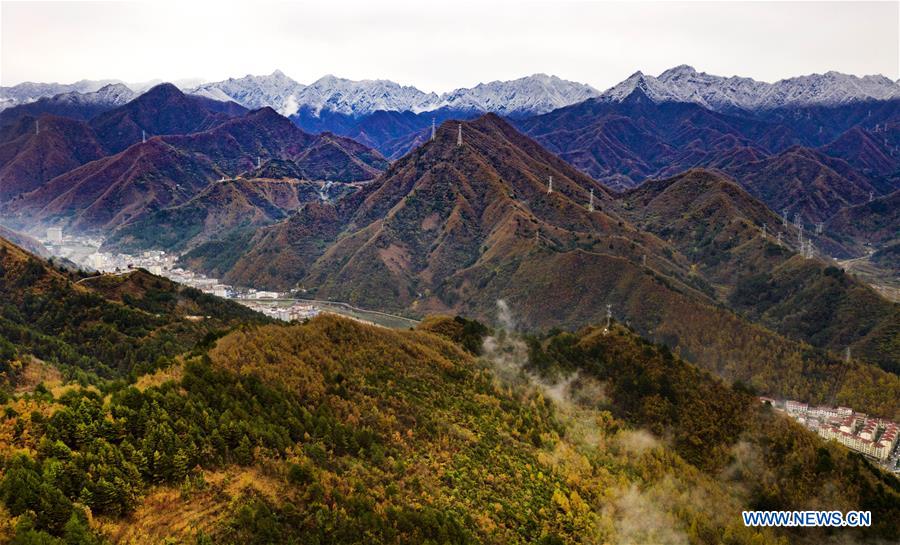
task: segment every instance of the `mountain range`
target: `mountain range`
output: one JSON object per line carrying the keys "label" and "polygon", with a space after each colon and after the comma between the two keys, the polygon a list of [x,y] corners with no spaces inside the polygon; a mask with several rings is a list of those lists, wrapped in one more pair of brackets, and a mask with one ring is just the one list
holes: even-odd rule
{"label": "mountain range", "polygon": [[[900,85],[882,76],[859,77],[833,72],[786,79],[772,84],[739,77],[726,78],[698,72],[691,67],[682,65],[666,71],[656,78],[638,73],[602,93],[588,86],[541,74],[504,82],[497,81],[438,95],[384,80],[354,81],[327,76],[306,87],[294,82],[278,71],[268,76],[253,76],[204,85],[194,91],[218,99],[230,99],[249,107],[268,105],[293,118],[302,128],[316,132],[326,130],[359,139],[390,157],[398,157],[410,149],[410,145],[398,148],[395,140],[427,128],[434,117],[439,122],[451,117],[470,117],[488,111],[516,119],[541,114],[593,98],[610,103],[621,102],[638,89],[654,102],[694,103],[714,111],[728,112],[779,112],[788,109],[818,106],[836,106],[900,98]],[[372,134],[371,115],[380,115],[379,130]],[[402,117],[396,113],[413,114]]]}
{"label": "mountain range", "polygon": [[763,82],[744,77],[723,77],[700,72],[687,65],[680,65],[667,70],[656,77],[637,72],[601,94],[600,99],[615,102],[621,101],[636,90],[640,90],[655,102],[672,102],[695,103],[716,111],[744,110],[748,111],[780,109],[788,107],[832,106],[855,102],[886,100],[900,98],[900,84],[880,75],[871,75],[860,77],[832,71],[826,73],[788,78],[772,83]]}
{"label": "mountain range", "polygon": [[299,176],[309,179],[351,181],[372,178],[388,165],[379,154],[356,142],[329,134],[309,135],[268,107],[250,112],[233,103],[222,103],[206,98],[186,95],[172,85],[162,84],[122,106],[99,115],[86,122],[65,118],[42,118],[44,128],[34,134],[35,118],[19,118],[0,147],[0,168],[4,178],[5,213],[16,223],[61,222],[76,230],[111,229],[155,209],[184,203],[212,182],[221,178],[232,178],[262,166],[262,160],[288,161]]}
{"label": "mountain range", "polygon": [[[294,115],[301,107],[315,112],[328,111],[359,116],[379,111],[411,111],[415,113],[446,108],[461,111],[493,112],[508,116],[543,113],[597,96],[604,100],[620,101],[639,88],[657,102],[691,102],[717,111],[740,110],[766,110],[817,105],[832,106],[854,102],[900,98],[900,84],[880,75],[856,76],[832,71],[825,73],[788,78],[769,83],[738,76],[725,77],[699,72],[686,64],[666,70],[656,77],[637,72],[602,93],[588,85],[571,82],[552,76],[537,74],[515,80],[482,83],[470,88],[461,88],[441,94],[425,92],[387,80],[365,80],[355,81],[328,75],[308,85],[299,83],[277,70],[268,75],[252,75],[192,86],[188,80],[177,83],[186,92],[222,101],[234,101],[250,109],[269,106],[285,116]],[[92,93],[107,85],[126,86],[137,94],[159,83],[124,84],[117,80],[83,81],[68,85],[25,82],[12,87],[0,87],[0,103],[3,109],[64,93]]]}
{"label": "mountain range", "polygon": [[37,101],[43,98],[50,98],[60,94],[73,93],[93,93],[106,86],[121,83],[114,80],[83,80],[70,84],[24,82],[13,86],[5,87],[0,87],[0,110]]}
{"label": "mountain range", "polygon": [[[306,87],[279,73],[184,88],[164,83],[132,95],[117,85],[33,100],[0,112],[0,220],[0,311],[0,542],[95,545],[99,543],[536,543],[797,544],[890,542],[898,534],[900,481],[862,456],[797,424],[758,395],[852,408],[880,418],[900,419],[900,306],[875,276],[900,270],[899,102],[887,80],[828,74],[766,84],[678,67],[655,78],[637,76],[606,93],[546,76],[486,84],[440,96],[385,81],[352,82],[328,76]],[[402,330],[371,325],[330,313],[287,324],[140,269],[105,274],[84,272],[48,255],[34,236],[49,226],[104,239],[103,252],[163,249],[179,255],[179,265],[240,287],[301,292],[328,308],[365,308],[404,315]],[[820,509],[872,511],[873,525],[863,528],[750,528],[741,523],[741,511]]]}
{"label": "mountain range", "polygon": [[[0,130],[1,170],[11,181],[2,211],[15,228],[54,225],[106,236],[109,249],[162,247],[184,253],[183,263],[235,284],[282,289],[300,287],[319,297],[413,314],[456,312],[487,319],[497,298],[515,304],[525,328],[576,327],[601,319],[606,303],[621,307],[643,334],[684,351],[685,357],[731,379],[740,378],[766,388],[780,388],[766,375],[787,352],[805,362],[803,343],[831,353],[849,345],[868,362],[893,371],[896,307],[817,256],[856,257],[867,250],[857,233],[836,234],[830,218],[897,189],[897,178],[889,160],[898,100],[722,113],[692,102],[657,101],[638,88],[619,101],[596,97],[537,116],[509,119],[470,112],[436,126],[416,129],[425,119],[454,112],[379,112],[358,118],[359,140],[371,135],[416,147],[392,163],[363,143],[326,132],[309,134],[269,107],[249,111],[235,103],[187,94],[165,83],[120,106],[87,119],[20,117]],[[702,346],[703,328],[713,323],[748,344],[736,352],[725,341]],[[729,359],[761,353],[765,373],[735,370]],[[804,395],[825,395],[808,374],[791,367],[786,373],[799,373]],[[863,142],[888,153],[851,154]],[[897,232],[891,215],[878,221],[884,233]],[[576,278],[568,288],[546,283],[546,278]],[[326,180],[346,184],[322,199]],[[765,291],[783,294],[786,304],[756,296]],[[678,312],[698,316],[696,325],[683,324]],[[328,113],[318,111],[322,121],[352,114]],[[816,289],[829,292],[828,302],[813,298]],[[88,150],[72,148],[68,133]],[[30,133],[45,118],[45,132]]]}
{"label": "mountain range", "polygon": [[[232,101],[250,109],[268,106],[288,117],[293,117],[302,128],[316,132],[324,130],[347,136],[365,132],[358,127],[371,115],[386,112],[432,114],[441,120],[451,117],[440,112],[472,115],[490,112],[514,118],[526,117],[545,113],[595,97],[604,102],[619,103],[637,90],[656,102],[693,103],[719,112],[777,112],[787,109],[854,104],[900,98],[900,84],[882,76],[855,76],[833,72],[790,78],[771,83],[740,77],[722,77],[699,72],[689,66],[683,65],[665,71],[657,77],[637,73],[602,93],[588,85],[539,74],[508,81],[495,81],[439,94],[426,92],[387,80],[350,80],[328,75],[308,85],[299,83],[277,70],[269,75],[251,75],[193,86],[182,83],[182,91],[226,102]],[[67,98],[55,97],[55,102],[80,102],[76,93],[94,92],[113,81],[94,82],[84,81],[70,86],[25,83],[0,89],[4,109],[65,93]],[[94,111],[119,105],[116,98],[86,97],[80,100],[89,104],[83,107]],[[395,155],[384,140],[371,135],[368,143],[387,156],[399,157],[408,147]],[[36,107],[48,112],[49,103],[5,115],[7,119],[25,113],[37,114]],[[425,115],[414,130],[421,130],[431,122],[431,116]],[[130,85],[134,92],[144,92],[148,84]],[[398,127],[388,131],[392,140],[400,136]],[[126,87],[119,83],[113,86],[123,92]]]}
{"label": "mountain range", "polygon": [[[866,202],[871,196],[890,193],[900,186],[900,153],[895,152],[900,134],[896,129],[900,114],[900,100],[852,104],[788,111],[758,112],[753,115],[716,112],[693,103],[656,101],[637,88],[619,102],[594,99],[516,122],[518,127],[553,152],[605,184],[620,189],[632,188],[649,178],[666,177],[694,167],[715,168],[728,173],[774,210],[798,215],[807,226],[825,220],[842,207]],[[827,117],[829,125],[817,122]]]}
{"label": "mountain range", "polygon": [[[806,258],[793,252],[802,247],[803,232],[789,222],[785,228],[780,217],[744,190],[733,180],[716,173],[702,170],[693,170],[670,179],[650,181],[622,195],[622,212],[638,226],[665,239],[691,260],[693,269],[707,279],[715,289],[718,299],[747,317],[789,337],[837,352],[844,346],[852,345],[856,354],[894,373],[900,372],[894,352],[900,321],[900,306],[883,299],[875,290],[823,260]],[[807,244],[826,246],[833,243],[824,234],[806,233]]]}
{"label": "mountain range", "polygon": [[[631,193],[614,194],[554,156],[492,113],[470,122],[445,122],[434,139],[392,164],[379,178],[334,203],[309,202],[284,221],[259,229],[254,236],[215,241],[195,247],[181,259],[190,266],[233,283],[279,289],[302,288],[313,297],[420,315],[430,313],[460,313],[489,320],[497,299],[516,309],[520,326],[529,329],[556,327],[575,328],[603,318],[609,303],[641,333],[668,344],[699,365],[770,391],[813,379],[810,368],[836,361],[823,352],[811,357],[803,342],[831,351],[851,343],[866,360],[893,371],[898,306],[824,262],[799,256],[798,229],[791,224],[783,230],[783,242],[775,241],[781,218],[734,182],[712,171],[695,171],[672,180],[649,183]],[[753,299],[752,287],[767,282],[777,291],[789,288],[805,294],[776,309],[768,299]],[[827,301],[811,297],[814,290],[827,288],[832,294]],[[806,383],[804,396],[822,388]],[[772,225],[763,239],[762,224]],[[780,376],[772,382],[762,376]]]}
{"label": "mountain range", "polygon": [[7,127],[0,146],[0,196],[0,202],[39,188],[53,178],[106,155],[105,150],[90,127],[82,121],[65,117],[45,116],[41,120],[29,116],[18,119],[15,124]]}
{"label": "mountain range", "polygon": [[492,112],[509,116],[531,115],[546,112],[596,96],[600,93],[588,85],[563,80],[554,76],[538,74],[509,81],[497,81],[479,84],[472,88],[462,88],[441,94],[423,92],[412,86],[404,86],[388,80],[367,80],[355,81],[328,75],[308,85],[302,85],[292,80],[278,70],[267,76],[249,76],[202,85],[187,92],[221,100],[231,100],[248,107],[270,106],[286,116],[304,114],[318,117],[324,112],[359,117],[381,111],[411,112],[416,113],[447,109],[459,112]]}
{"label": "mountain range", "polygon": [[37,99],[14,107],[5,108],[0,111],[0,126],[4,126],[23,116],[31,116],[35,117],[48,114],[86,120],[111,109],[125,104],[139,95],[122,83],[112,83],[92,92],[71,91]]}

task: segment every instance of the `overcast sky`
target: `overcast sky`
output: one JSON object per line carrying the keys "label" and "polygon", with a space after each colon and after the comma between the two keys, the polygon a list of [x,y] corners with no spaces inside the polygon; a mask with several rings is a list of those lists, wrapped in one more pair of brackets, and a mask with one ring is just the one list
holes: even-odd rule
{"label": "overcast sky", "polygon": [[900,13],[898,1],[869,3],[805,2],[521,2],[443,0],[435,2],[322,2],[241,3],[129,2],[2,2],[0,29],[0,84],[7,86],[24,81],[71,82],[80,79],[119,79],[130,82],[160,79],[171,81],[196,77],[211,81],[249,74],[268,74],[277,68],[304,84],[329,73],[354,79],[383,78],[437,92],[497,79],[504,80],[541,72],[591,84],[602,91],[638,70],[653,75],[681,63],[718,75],[741,75],[769,81],[797,75],[834,70],[861,75],[878,73],[899,79]]}

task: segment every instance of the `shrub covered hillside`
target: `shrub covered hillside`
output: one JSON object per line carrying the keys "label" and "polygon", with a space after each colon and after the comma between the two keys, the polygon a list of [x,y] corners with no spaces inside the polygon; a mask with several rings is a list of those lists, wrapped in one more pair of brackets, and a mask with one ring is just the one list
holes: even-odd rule
{"label": "shrub covered hillside", "polygon": [[168,363],[175,356],[213,338],[239,323],[259,322],[265,318],[246,308],[151,275],[143,271],[134,271],[118,276],[87,277],[55,268],[45,261],[0,238],[0,381],[14,384],[33,357],[53,365],[70,377],[95,383],[99,378],[114,379],[133,373],[139,374]]}
{"label": "shrub covered hillside", "polygon": [[[707,374],[618,328],[609,336],[594,330],[526,342],[506,333],[491,337],[477,323],[446,318],[429,319],[419,331],[395,331],[325,315],[304,324],[255,326],[232,331],[207,351],[104,396],[76,387],[57,397],[42,389],[8,398],[0,431],[3,465],[0,498],[9,520],[6,530],[15,543],[235,543],[248,544],[497,543],[623,543],[702,544],[825,543],[849,538],[868,540],[897,535],[898,484],[840,448],[827,445],[759,407],[751,396],[727,388]],[[870,508],[877,525],[865,532],[801,532],[781,534],[742,527],[740,510],[754,504],[798,508],[819,500],[834,508]],[[749,465],[761,460],[759,491]],[[698,440],[710,442],[710,457],[702,456]]]}

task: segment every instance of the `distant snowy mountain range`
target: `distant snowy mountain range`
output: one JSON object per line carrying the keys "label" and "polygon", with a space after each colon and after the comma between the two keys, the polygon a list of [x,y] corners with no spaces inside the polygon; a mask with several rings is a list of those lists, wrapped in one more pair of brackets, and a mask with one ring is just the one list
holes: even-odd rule
{"label": "distant snowy mountain range", "polygon": [[596,97],[602,100],[618,101],[626,97],[636,88],[640,88],[653,100],[659,102],[692,102],[717,111],[740,109],[756,110],[815,105],[835,105],[864,100],[885,100],[900,97],[900,83],[880,75],[861,77],[834,72],[795,77],[769,83],[741,77],[722,77],[701,72],[682,64],[655,77],[638,72],[603,93],[588,85],[540,74],[509,81],[496,81],[440,94],[423,92],[414,87],[401,85],[388,80],[369,80],[355,81],[328,75],[307,86],[294,81],[279,71],[267,76],[251,76],[206,84],[185,91],[221,100],[232,100],[248,108],[271,106],[288,117],[304,110],[315,115],[325,112],[354,116],[367,115],[379,110],[418,113],[444,109],[468,112],[494,112],[502,115],[521,116],[540,114]]}
{"label": "distant snowy mountain range", "polygon": [[[52,99],[53,103],[84,104],[99,106],[105,105],[114,107],[125,103],[164,81],[156,80],[134,83],[126,83],[119,80],[107,79],[105,80],[83,80],[70,84],[25,82],[9,87],[0,86],[0,111],[16,106],[34,103],[44,99]],[[195,79],[188,79],[172,82],[181,89],[196,87],[202,81]]]}
{"label": "distant snowy mountain range", "polygon": [[187,91],[219,100],[233,100],[248,108],[271,106],[287,117],[303,110],[317,116],[325,111],[332,113],[354,116],[367,115],[377,111],[388,111],[421,113],[445,108],[461,111],[493,112],[505,115],[525,115],[543,113],[600,95],[598,91],[588,85],[567,81],[554,76],[539,74],[510,81],[496,81],[442,94],[426,93],[412,86],[404,86],[388,80],[367,80],[355,81],[328,75],[307,86],[298,83],[278,71],[268,76],[250,76],[205,84]]}
{"label": "distant snowy mountain range", "polygon": [[648,97],[656,102],[680,102],[695,103],[716,111],[739,110],[768,110],[783,107],[797,107],[816,105],[832,106],[863,100],[886,100],[900,97],[900,83],[880,75],[872,75],[860,77],[831,71],[824,74],[816,74],[785,79],[772,83],[762,82],[742,77],[722,77],[699,72],[685,64],[665,71],[656,77],[637,72],[601,95],[601,100],[620,101],[637,89],[642,90]]}
{"label": "distant snowy mountain range", "polygon": [[66,93],[92,93],[107,85],[121,83],[115,80],[83,80],[70,84],[25,82],[11,87],[0,87],[0,110],[22,104],[34,102],[42,98],[47,98]]}
{"label": "distant snowy mountain range", "polygon": [[[855,101],[900,98],[900,84],[880,75],[861,77],[834,72],[796,77],[769,83],[736,76],[724,77],[699,72],[690,66],[682,65],[668,70],[655,77],[638,72],[602,93],[588,85],[540,74],[509,81],[495,81],[440,94],[424,92],[412,86],[404,86],[389,80],[350,80],[328,75],[308,85],[301,84],[277,70],[270,75],[250,76],[200,84],[196,80],[175,82],[185,92],[219,100],[229,100],[251,109],[269,106],[285,116],[301,113],[318,117],[325,112],[354,117],[366,116],[377,111],[422,113],[444,109],[465,112],[493,112],[511,117],[541,114],[591,98],[609,101],[620,101],[639,88],[655,102],[692,102],[717,111],[770,109],[782,107],[842,104]],[[149,88],[154,82],[127,84],[111,80],[93,81],[83,80],[72,84],[23,83],[12,87],[0,87],[0,110],[63,94],[69,102],[78,101],[81,94],[84,101],[95,103],[106,101],[114,107]]]}
{"label": "distant snowy mountain range", "polygon": [[[287,117],[301,112],[317,116],[325,112],[357,117],[378,111],[419,113],[445,108],[457,111],[493,112],[505,115],[529,115],[543,113],[599,95],[599,91],[587,85],[563,80],[557,77],[539,74],[510,81],[483,83],[469,89],[458,89],[444,94],[426,93],[412,86],[404,86],[389,80],[351,80],[327,75],[308,85],[301,84],[277,70],[269,75],[257,76],[253,75],[202,84],[195,81],[173,82],[184,92],[222,101],[233,101],[250,109],[269,106]],[[71,84],[47,84],[26,82],[12,87],[0,87],[0,110],[65,94],[77,93],[88,95],[110,85],[124,86],[137,95],[160,82],[154,81],[128,85],[116,80],[82,81]],[[95,102],[98,96],[85,96],[85,102]],[[119,105],[118,100],[109,102],[111,107]],[[72,101],[76,97],[72,95],[65,100]]]}

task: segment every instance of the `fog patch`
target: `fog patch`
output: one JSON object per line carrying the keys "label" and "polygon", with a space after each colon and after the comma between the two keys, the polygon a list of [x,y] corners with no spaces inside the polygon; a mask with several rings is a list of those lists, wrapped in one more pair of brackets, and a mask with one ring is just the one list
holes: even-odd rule
{"label": "fog patch", "polygon": [[568,376],[563,378],[555,383],[547,382],[534,375],[530,375],[532,379],[543,391],[545,396],[551,399],[559,405],[568,404],[572,402],[572,395],[573,385],[579,377],[579,371],[576,371]]}
{"label": "fog patch", "polygon": [[[497,328],[492,336],[485,338],[483,346],[483,360],[492,366],[496,379],[506,386],[519,385],[538,389],[560,409],[557,414],[566,424],[568,442],[559,442],[552,451],[541,453],[542,462],[565,472],[571,478],[589,474],[592,467],[582,448],[603,449],[611,447],[632,458],[662,446],[662,441],[647,430],[619,430],[613,435],[608,435],[601,407],[609,402],[605,384],[589,374],[577,371],[554,381],[543,379],[527,369],[529,357],[528,345],[516,329],[518,324],[506,300],[497,300]],[[622,545],[687,545],[689,541],[678,520],[667,511],[673,510],[672,499],[680,494],[681,485],[663,482],[644,491],[635,485],[610,491],[611,501],[604,506],[600,515],[611,523],[617,536],[613,542]],[[698,494],[697,501],[706,501]]]}
{"label": "fog patch", "polygon": [[603,382],[589,375],[580,375],[570,388],[570,393],[571,399],[575,404],[594,408],[598,408],[609,403],[609,399],[606,392],[606,384]]}
{"label": "fog patch", "polygon": [[556,381],[548,381],[527,370],[529,355],[528,346],[516,329],[517,324],[509,305],[501,298],[497,303],[497,321],[499,325],[494,335],[486,337],[483,343],[483,358],[492,364],[495,374],[502,383],[509,385],[531,385],[536,387],[548,398],[560,405],[569,404],[572,387],[579,376],[578,371]]}
{"label": "fog patch", "polygon": [[497,315],[498,321],[502,329],[509,332],[513,332],[517,329],[517,325],[507,301],[500,299],[496,301],[497,309]]}
{"label": "fog patch", "polygon": [[763,454],[758,447],[745,440],[739,440],[732,448],[732,462],[722,469],[720,474],[723,479],[731,482],[733,490],[746,499],[753,494],[752,488],[758,483],[765,478],[768,473]]}
{"label": "fog patch", "polygon": [[285,100],[283,104],[280,112],[282,116],[289,117],[292,115],[296,114],[299,109],[299,104],[294,94],[290,94]]}
{"label": "fog patch", "polygon": [[643,545],[652,543],[658,545],[686,545],[690,542],[673,517],[658,507],[658,500],[650,497],[639,489],[635,484],[621,494],[613,503],[608,513],[614,522],[618,539],[615,541],[620,545]]}
{"label": "fog patch", "polygon": [[639,429],[637,430],[622,430],[616,434],[615,440],[615,444],[628,453],[632,455],[640,455],[647,451],[659,447],[661,443],[653,434],[645,430]]}

